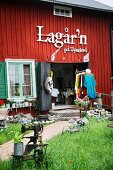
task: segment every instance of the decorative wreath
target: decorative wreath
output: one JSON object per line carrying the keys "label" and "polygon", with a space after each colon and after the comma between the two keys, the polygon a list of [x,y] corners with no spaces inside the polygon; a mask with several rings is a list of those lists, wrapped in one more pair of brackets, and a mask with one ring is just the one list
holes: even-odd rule
{"label": "decorative wreath", "polygon": [[53,89],[53,81],[51,77],[47,77],[45,81],[45,88],[48,93],[51,93]]}

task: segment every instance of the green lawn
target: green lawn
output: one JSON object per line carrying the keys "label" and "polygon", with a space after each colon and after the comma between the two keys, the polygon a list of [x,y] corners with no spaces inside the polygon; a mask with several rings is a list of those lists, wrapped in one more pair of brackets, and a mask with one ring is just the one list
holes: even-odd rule
{"label": "green lawn", "polygon": [[[65,132],[65,133],[56,137],[49,141],[48,146],[47,152],[48,164],[48,170],[113,170],[113,129],[111,129],[107,127],[108,123],[108,121],[102,120],[97,122],[97,121],[93,119],[94,120],[90,120],[90,122],[88,126],[87,126],[79,132],[71,134],[69,132]],[[23,166],[22,170],[33,170],[38,169],[34,167],[34,162],[26,161]],[[5,161],[0,163],[0,170],[10,170],[11,168],[11,161]],[[39,170],[43,169],[44,170],[44,168],[38,168]]]}
{"label": "green lawn", "polygon": [[104,121],[94,122],[96,121],[90,121],[90,125],[89,126],[84,128],[82,131],[75,134],[72,134],[66,133],[54,139],[49,142],[48,153],[48,154],[51,159],[51,163],[49,163],[49,170],[113,170],[113,129],[111,129],[107,128],[107,126],[108,122]]}

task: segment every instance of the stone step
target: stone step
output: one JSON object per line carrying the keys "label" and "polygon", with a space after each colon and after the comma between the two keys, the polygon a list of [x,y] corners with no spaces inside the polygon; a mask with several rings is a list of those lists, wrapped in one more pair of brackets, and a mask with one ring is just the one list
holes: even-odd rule
{"label": "stone step", "polygon": [[79,119],[81,117],[77,116],[73,116],[75,117],[62,117],[58,118],[58,120],[65,121],[69,121],[70,119],[74,119],[75,121]]}
{"label": "stone step", "polygon": [[74,109],[76,107],[73,105],[53,105],[52,108],[52,110],[61,110]]}
{"label": "stone step", "polygon": [[80,111],[79,110],[71,109],[65,109],[67,110],[63,109],[65,110],[61,109],[63,110],[50,110],[49,113],[51,115],[57,115],[55,116],[59,115],[61,117],[75,117],[80,115]]}
{"label": "stone step", "polygon": [[[51,108],[53,109],[49,111],[49,114],[54,117],[56,117],[56,119],[61,120],[66,120],[80,118],[80,110],[75,108],[75,106],[73,105],[55,105]],[[86,113],[90,112],[92,114],[90,115],[98,116],[101,111],[102,116],[104,114],[105,119],[107,119],[111,117],[111,114],[103,109],[101,110],[97,109],[95,110],[90,110]],[[84,112],[83,110],[82,112]]]}

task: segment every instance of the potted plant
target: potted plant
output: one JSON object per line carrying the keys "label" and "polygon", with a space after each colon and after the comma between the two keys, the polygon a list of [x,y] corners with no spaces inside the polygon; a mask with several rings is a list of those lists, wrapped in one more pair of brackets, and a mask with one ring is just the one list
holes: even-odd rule
{"label": "potted plant", "polygon": [[24,151],[24,148],[22,140],[23,136],[24,135],[19,133],[21,132],[17,131],[16,130],[14,137],[14,155],[17,156],[22,156]]}
{"label": "potted plant", "polygon": [[24,107],[28,107],[29,106],[29,102],[26,98],[24,101]]}
{"label": "potted plant", "polygon": [[13,101],[10,103],[12,104],[12,108],[15,108],[16,107],[16,103],[17,102]]}

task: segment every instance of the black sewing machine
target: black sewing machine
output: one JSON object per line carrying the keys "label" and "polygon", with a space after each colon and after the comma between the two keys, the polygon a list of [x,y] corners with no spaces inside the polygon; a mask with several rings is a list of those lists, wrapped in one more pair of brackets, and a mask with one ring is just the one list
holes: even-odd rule
{"label": "black sewing machine", "polygon": [[25,148],[25,152],[24,153],[25,155],[30,152],[34,149],[36,150],[37,146],[38,148],[44,145],[42,142],[42,138],[43,126],[41,123],[37,122],[36,124],[30,124],[22,125],[21,130],[21,131],[23,134],[27,131],[31,130],[35,132],[34,133],[32,136],[25,136],[22,138],[28,138],[29,140]]}
{"label": "black sewing machine", "polygon": [[[43,131],[43,125],[42,124],[38,122],[37,124],[32,124],[22,125],[21,130],[22,133],[25,133],[26,131],[33,130],[34,131],[34,135],[32,136],[25,137],[27,136],[23,137],[25,138],[29,138],[30,140],[28,143],[28,144],[32,142],[34,143],[32,144],[37,144],[37,140],[41,138],[42,138],[41,135]],[[39,141],[42,142],[42,141],[43,140]]]}
{"label": "black sewing machine", "polygon": [[[25,147],[24,154],[21,156],[14,156],[13,154],[14,160],[13,162],[15,162],[15,160],[20,163],[20,161],[30,160],[34,160],[36,165],[40,166],[43,162],[45,162],[45,166],[47,166],[47,162],[46,153],[47,146],[48,144],[42,142],[42,139],[43,125],[39,122],[35,123],[22,125],[21,129],[22,135],[23,133],[23,138],[25,138],[29,139]],[[26,131],[28,131],[31,130],[34,132],[30,137],[30,134],[25,134]],[[21,166],[21,165],[22,164],[18,165]],[[13,167],[15,167],[14,165]]]}

